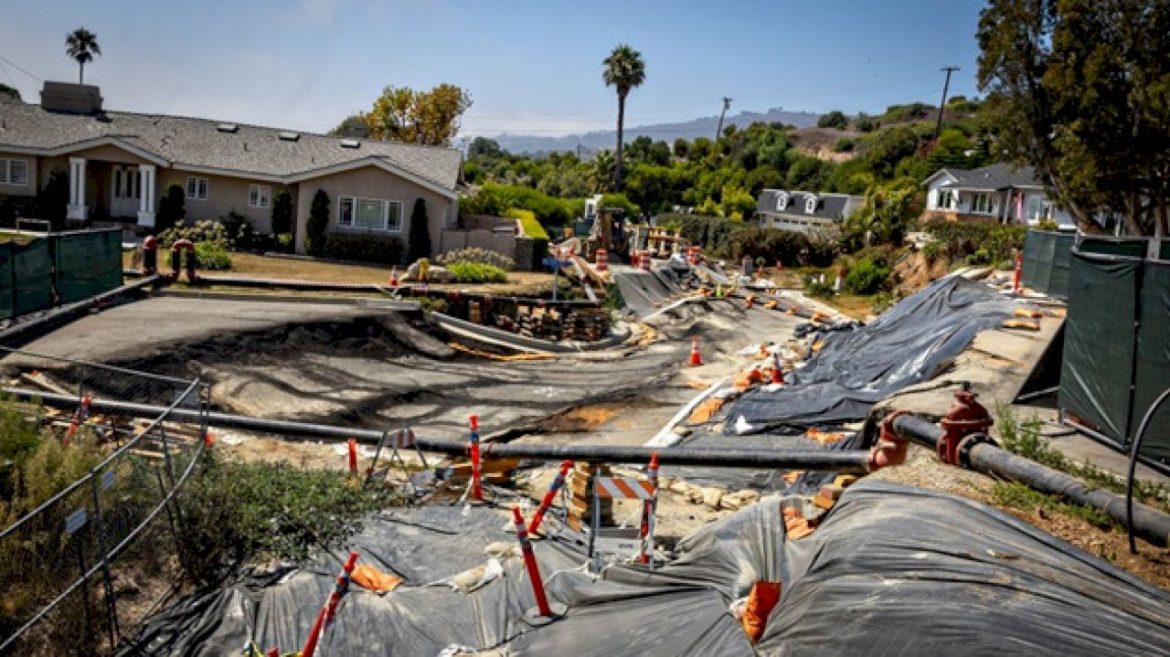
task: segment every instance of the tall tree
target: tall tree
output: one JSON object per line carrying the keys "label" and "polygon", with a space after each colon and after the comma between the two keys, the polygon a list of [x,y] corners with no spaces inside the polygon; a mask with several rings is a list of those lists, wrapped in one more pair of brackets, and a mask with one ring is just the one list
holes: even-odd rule
{"label": "tall tree", "polygon": [[428,91],[419,91],[406,87],[387,86],[375,101],[370,112],[362,115],[372,138],[430,145],[450,145],[452,138],[458,133],[460,116],[473,104],[470,95],[458,86],[443,83]]}
{"label": "tall tree", "polygon": [[1095,215],[1110,211],[1123,213],[1127,231],[1137,235],[1166,234],[1170,226],[1170,55],[1170,4],[1163,0],[991,0],[981,15],[977,36],[981,49],[978,75],[979,87],[989,95],[983,111],[993,142],[993,154],[1034,166],[1061,207],[1066,208],[1082,230],[1096,230]]}
{"label": "tall tree", "polygon": [[79,63],[79,83],[84,84],[84,68],[85,64],[93,61],[95,55],[101,55],[101,49],[95,34],[84,28],[79,28],[68,34],[66,39],[67,55]]}
{"label": "tall tree", "polygon": [[615,152],[614,177],[614,190],[621,191],[623,135],[625,103],[630,90],[642,84],[645,79],[645,65],[640,52],[625,44],[619,44],[603,62],[604,67],[603,78],[606,85],[615,87],[618,98],[617,141]]}

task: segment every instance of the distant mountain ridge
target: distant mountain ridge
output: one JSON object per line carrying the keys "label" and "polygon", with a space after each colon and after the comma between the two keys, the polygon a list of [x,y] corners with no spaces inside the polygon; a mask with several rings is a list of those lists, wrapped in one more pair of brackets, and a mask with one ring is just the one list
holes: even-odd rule
{"label": "distant mountain ridge", "polygon": [[[535,154],[553,151],[575,151],[580,145],[583,155],[602,149],[614,149],[616,142],[616,129],[556,137],[505,133],[491,137],[504,149],[515,154]],[[626,126],[624,140],[628,142],[639,136],[645,135],[655,140],[661,140],[671,143],[678,138],[692,140],[698,137],[712,138],[718,126],[718,116],[698,118],[683,122],[654,124],[639,126]],[[817,120],[820,115],[815,113],[786,111],[781,108],[774,108],[761,112],[746,111],[725,118],[724,126],[733,124],[742,129],[755,122],[776,122],[793,125],[799,128],[815,126]]]}

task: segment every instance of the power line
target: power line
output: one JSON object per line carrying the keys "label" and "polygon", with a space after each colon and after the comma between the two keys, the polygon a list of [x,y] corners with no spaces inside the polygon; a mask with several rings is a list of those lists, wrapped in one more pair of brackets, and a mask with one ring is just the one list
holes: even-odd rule
{"label": "power line", "polygon": [[31,78],[39,82],[43,83],[43,79],[31,73],[11,60],[5,57],[0,56],[0,61],[5,62]]}

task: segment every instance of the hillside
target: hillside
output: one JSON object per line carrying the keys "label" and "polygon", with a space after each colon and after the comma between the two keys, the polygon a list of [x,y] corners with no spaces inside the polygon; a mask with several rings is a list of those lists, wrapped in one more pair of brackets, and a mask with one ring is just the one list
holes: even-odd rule
{"label": "hillside", "polygon": [[[505,133],[492,138],[505,150],[515,154],[535,154],[553,151],[575,151],[579,145],[586,151],[590,152],[605,148],[613,149],[616,141],[616,130],[587,132],[583,134],[555,137]],[[690,140],[700,137],[713,138],[718,126],[718,116],[708,116],[683,122],[654,124],[626,127],[624,137],[628,142],[639,136],[645,136],[670,143],[679,138]],[[815,126],[818,117],[816,113],[787,111],[780,108],[774,108],[761,112],[746,111],[725,118],[724,125],[735,125],[742,129],[755,122],[788,124],[801,128]]]}

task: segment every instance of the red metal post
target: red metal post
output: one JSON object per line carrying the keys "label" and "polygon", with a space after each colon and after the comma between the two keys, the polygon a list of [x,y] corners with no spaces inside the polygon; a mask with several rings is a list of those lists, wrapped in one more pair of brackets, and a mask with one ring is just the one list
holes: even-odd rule
{"label": "red metal post", "polygon": [[1015,258],[1015,263],[1012,280],[1012,289],[1014,294],[1020,294],[1022,289],[1022,254],[1017,250]]}
{"label": "red metal post", "polygon": [[471,480],[471,499],[478,501],[482,501],[481,463],[480,462],[480,439],[478,431],[478,415],[470,415],[470,431],[469,438],[472,475]]}
{"label": "red metal post", "polygon": [[332,621],[337,605],[348,590],[350,576],[354,569],[359,554],[352,550],[338,577],[335,586],[326,603],[319,612],[303,647],[301,653],[301,657],[313,657],[316,649],[317,643],[325,625]]}
{"label": "red metal post", "polygon": [[555,499],[556,494],[563,487],[568,471],[573,467],[573,461],[569,460],[565,460],[561,464],[558,472],[543,498],[528,527],[528,532],[534,534],[538,531],[547,510]]}
{"label": "red metal post", "polygon": [[348,465],[351,476],[357,476],[357,446],[355,438],[349,438],[347,442],[348,450]]}
{"label": "red metal post", "polygon": [[528,538],[524,523],[524,519],[518,506],[513,506],[512,511],[518,540],[520,544],[539,613],[541,617],[551,617],[552,613],[543,586],[543,582],[531,543]]}

